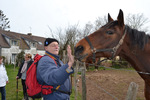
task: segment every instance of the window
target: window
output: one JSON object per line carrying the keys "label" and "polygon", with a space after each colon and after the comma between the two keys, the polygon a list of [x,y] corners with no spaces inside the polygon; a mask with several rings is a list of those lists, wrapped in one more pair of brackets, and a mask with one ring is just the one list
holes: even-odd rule
{"label": "window", "polygon": [[11,60],[14,65],[16,61],[16,55],[18,54],[12,54],[12,60]]}
{"label": "window", "polygon": [[12,40],[12,44],[13,46],[17,46],[18,44],[16,40]]}
{"label": "window", "polygon": [[36,47],[36,43],[31,43],[31,47]]}

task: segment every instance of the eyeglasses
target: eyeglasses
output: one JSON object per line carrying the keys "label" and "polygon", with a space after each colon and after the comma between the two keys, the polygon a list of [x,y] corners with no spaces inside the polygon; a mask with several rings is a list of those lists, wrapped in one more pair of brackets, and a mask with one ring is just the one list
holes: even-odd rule
{"label": "eyeglasses", "polygon": [[52,47],[59,47],[59,45],[51,44],[53,45],[49,45]]}

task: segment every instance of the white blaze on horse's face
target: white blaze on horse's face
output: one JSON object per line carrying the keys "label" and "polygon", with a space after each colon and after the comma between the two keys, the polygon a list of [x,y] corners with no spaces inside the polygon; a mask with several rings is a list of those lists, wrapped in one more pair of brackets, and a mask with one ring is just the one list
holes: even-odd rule
{"label": "white blaze on horse's face", "polygon": [[118,44],[120,40],[121,37],[123,36],[124,32],[123,32],[125,28],[124,29],[124,25],[123,12],[120,10],[118,17],[116,21],[113,20],[109,14],[108,15],[108,23],[100,28],[100,29],[91,34],[85,38],[79,41],[75,47],[75,54],[76,58],[82,61],[86,61],[87,58],[91,56],[96,55],[95,57],[99,58],[100,57],[109,57],[107,58],[115,56],[117,53],[117,51],[114,51],[113,48],[116,48],[117,45],[117,49],[118,49],[120,45],[118,47]]}

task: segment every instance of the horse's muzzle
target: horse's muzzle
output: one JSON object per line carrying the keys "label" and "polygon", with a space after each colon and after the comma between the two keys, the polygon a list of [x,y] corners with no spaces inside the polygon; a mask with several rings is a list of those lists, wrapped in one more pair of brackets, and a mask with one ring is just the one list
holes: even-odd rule
{"label": "horse's muzzle", "polygon": [[74,51],[75,58],[79,60],[80,61],[89,55],[87,54],[82,55],[83,51],[84,51],[84,47],[82,46],[78,46],[74,48],[75,53]]}

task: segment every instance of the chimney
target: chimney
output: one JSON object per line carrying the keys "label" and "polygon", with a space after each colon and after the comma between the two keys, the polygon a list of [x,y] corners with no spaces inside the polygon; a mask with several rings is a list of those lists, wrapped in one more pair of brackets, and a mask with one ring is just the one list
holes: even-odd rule
{"label": "chimney", "polygon": [[27,33],[27,35],[31,36],[33,34],[31,33]]}

